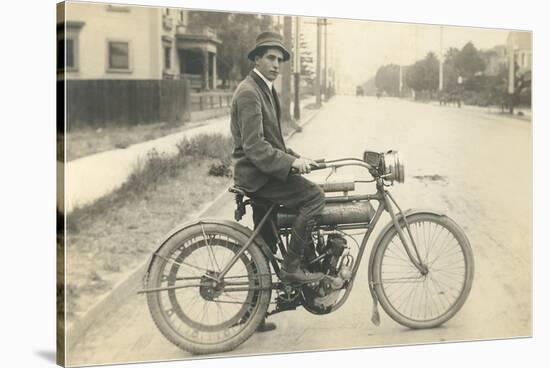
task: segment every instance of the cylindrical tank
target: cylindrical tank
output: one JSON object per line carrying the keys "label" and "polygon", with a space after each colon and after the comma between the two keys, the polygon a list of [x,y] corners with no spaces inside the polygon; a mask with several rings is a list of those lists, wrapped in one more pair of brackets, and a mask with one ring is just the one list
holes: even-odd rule
{"label": "cylindrical tank", "polygon": [[355,184],[353,181],[345,182],[335,182],[337,181],[332,182],[328,182],[318,183],[318,185],[322,188],[325,193],[331,192],[348,191],[354,191],[355,189]]}
{"label": "cylindrical tank", "polygon": [[[316,225],[335,225],[344,224],[367,223],[372,219],[375,213],[374,207],[372,205],[369,201],[355,201],[351,202],[327,203],[323,211],[316,220]],[[279,228],[290,228],[296,216],[296,212],[285,208],[278,209],[277,220]]]}

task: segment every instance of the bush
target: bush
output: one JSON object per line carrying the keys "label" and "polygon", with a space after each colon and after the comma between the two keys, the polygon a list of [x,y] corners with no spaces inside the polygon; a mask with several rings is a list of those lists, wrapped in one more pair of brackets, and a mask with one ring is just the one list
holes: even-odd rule
{"label": "bush", "polygon": [[221,162],[211,164],[209,168],[209,170],[208,174],[212,176],[223,177],[230,177],[232,176],[232,172],[230,166],[225,163],[220,161]]}
{"label": "bush", "polygon": [[184,138],[177,145],[179,156],[185,156],[202,157],[218,159],[222,160],[224,162],[230,162],[231,158],[233,145],[231,137],[218,134],[202,134],[194,137],[190,139]]}
{"label": "bush", "polygon": [[168,156],[164,153],[160,153],[155,148],[148,152],[146,158],[143,160],[138,161],[133,171],[130,175],[127,181],[120,189],[135,194],[139,194],[151,188],[156,188],[157,184],[166,177],[175,177],[187,164],[187,162],[179,156]]}

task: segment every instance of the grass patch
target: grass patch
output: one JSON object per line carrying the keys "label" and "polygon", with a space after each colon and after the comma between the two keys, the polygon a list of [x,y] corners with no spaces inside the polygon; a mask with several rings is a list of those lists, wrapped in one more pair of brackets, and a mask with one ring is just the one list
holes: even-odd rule
{"label": "grass patch", "polygon": [[67,140],[66,151],[68,161],[70,161],[93,154],[115,149],[124,149],[134,144],[151,140],[182,131],[195,124],[185,124],[181,123],[173,124],[162,122],[160,123],[147,124],[128,127],[113,127],[97,129],[83,129],[72,131],[66,133]]}
{"label": "grass patch", "polygon": [[203,204],[212,199],[230,183],[227,175],[215,176],[209,174],[210,168],[222,164],[230,165],[231,159],[232,139],[218,134],[210,134],[182,140],[178,145],[178,154],[170,156],[152,150],[144,159],[137,163],[127,182],[114,192],[84,207],[74,209],[67,217],[67,239],[66,268],[67,282],[70,287],[67,306],[69,318],[74,318],[91,306],[99,297],[109,291],[122,274],[134,268],[151,254],[160,239],[175,226],[194,217]]}

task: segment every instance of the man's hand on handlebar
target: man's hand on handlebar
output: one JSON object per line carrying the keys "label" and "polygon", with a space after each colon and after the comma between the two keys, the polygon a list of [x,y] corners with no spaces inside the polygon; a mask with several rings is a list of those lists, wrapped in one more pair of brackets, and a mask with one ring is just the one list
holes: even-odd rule
{"label": "man's hand on handlebar", "polygon": [[312,171],[312,167],[318,167],[318,163],[315,162],[315,161],[308,158],[297,158],[292,164],[293,171],[296,172],[300,174],[306,174]]}

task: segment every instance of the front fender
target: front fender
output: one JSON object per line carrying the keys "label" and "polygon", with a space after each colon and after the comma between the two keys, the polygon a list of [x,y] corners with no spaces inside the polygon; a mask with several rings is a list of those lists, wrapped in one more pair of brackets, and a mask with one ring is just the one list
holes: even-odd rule
{"label": "front fender", "polygon": [[[164,245],[167,241],[180,232],[197,225],[204,224],[211,224],[225,226],[239,232],[248,238],[252,235],[253,231],[247,227],[234,221],[214,218],[203,218],[184,223],[174,228],[161,240],[151,256],[144,278],[144,280],[147,280],[152,264],[157,253]],[[270,251],[267,255],[266,252],[269,248],[259,233],[256,237],[254,242],[258,245],[266,257],[272,256]]]}
{"label": "front fender", "polygon": [[[374,258],[379,246],[379,244],[388,231],[394,226],[393,221],[389,221],[384,227],[379,234],[376,239],[374,243],[370,254],[368,268],[368,277],[369,289],[373,298],[377,298],[375,294],[374,288],[372,284],[373,274],[372,276]],[[445,216],[445,214],[441,212],[437,211],[422,209],[409,209],[404,211],[404,215],[408,218],[413,215],[420,214],[430,214],[440,216]],[[399,222],[401,224],[403,217],[403,212],[396,215]]]}

